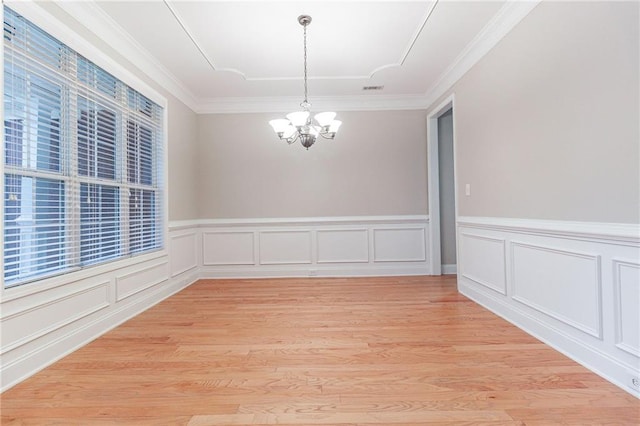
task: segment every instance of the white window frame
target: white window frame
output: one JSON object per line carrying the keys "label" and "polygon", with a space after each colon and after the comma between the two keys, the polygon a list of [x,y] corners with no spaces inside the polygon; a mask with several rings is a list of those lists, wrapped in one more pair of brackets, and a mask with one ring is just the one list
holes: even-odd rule
{"label": "white window frame", "polygon": [[[168,130],[168,102],[166,98],[144,81],[86,39],[83,28],[76,31],[47,11],[45,7],[33,2],[13,1],[4,1],[6,5],[64,44],[160,106],[163,112],[162,123],[162,151],[161,189],[163,196],[162,204],[161,247],[153,252],[138,254],[132,257],[119,259],[109,262],[90,266],[79,270],[41,279],[30,285],[19,285],[5,289],[3,272],[0,276],[0,299],[4,302],[33,294],[105,273],[155,259],[168,256],[168,186],[167,182],[168,170],[168,152],[167,148]],[[0,94],[4,100],[4,60],[0,64]],[[0,184],[4,189],[4,159],[0,163]],[[4,154],[4,124],[0,131],[0,137],[2,141],[2,150]],[[0,197],[0,210],[4,212],[4,197]],[[4,219],[0,223],[0,234],[4,236]],[[4,271],[4,256],[0,256],[0,269]],[[4,8],[0,8],[0,17],[4,20]],[[4,58],[4,45],[2,42],[0,52]],[[4,237],[0,243],[4,245]],[[86,35],[91,36],[87,31]]]}

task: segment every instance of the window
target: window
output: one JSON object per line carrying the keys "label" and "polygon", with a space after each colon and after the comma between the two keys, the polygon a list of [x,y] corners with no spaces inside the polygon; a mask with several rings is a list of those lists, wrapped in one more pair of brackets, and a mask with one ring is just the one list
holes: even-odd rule
{"label": "window", "polygon": [[163,246],[162,108],[143,95],[4,6],[4,231],[3,246],[5,288],[88,266],[159,249]]}

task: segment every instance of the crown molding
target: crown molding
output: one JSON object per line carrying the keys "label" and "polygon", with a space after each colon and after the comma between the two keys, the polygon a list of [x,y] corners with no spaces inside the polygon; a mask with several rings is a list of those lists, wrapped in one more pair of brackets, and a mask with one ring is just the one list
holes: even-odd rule
{"label": "crown molding", "polygon": [[[327,97],[313,97],[311,110],[316,111],[330,110],[341,111],[363,111],[386,110],[407,110],[426,109],[428,105],[422,95],[387,96],[383,95],[371,95],[369,96]],[[226,113],[249,113],[290,112],[300,108],[301,97],[242,97],[230,98],[213,98],[200,103],[194,112],[201,114]]]}
{"label": "crown molding", "polygon": [[194,111],[198,103],[195,95],[189,90],[169,71],[101,8],[92,0],[79,2],[73,1],[63,1],[55,2],[58,6],[94,34],[108,44],[137,67],[153,81]]}
{"label": "crown molding", "polygon": [[541,2],[541,0],[508,0],[505,4],[468,45],[463,50],[447,69],[442,73],[432,88],[425,93],[425,102],[430,106],[442,96],[501,40],[505,36]]}

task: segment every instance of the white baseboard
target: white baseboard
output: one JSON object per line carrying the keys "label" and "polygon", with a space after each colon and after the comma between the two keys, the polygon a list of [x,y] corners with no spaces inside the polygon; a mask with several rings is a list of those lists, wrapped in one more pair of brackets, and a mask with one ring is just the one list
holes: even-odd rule
{"label": "white baseboard", "polygon": [[387,267],[381,266],[368,268],[353,266],[355,267],[333,268],[322,267],[317,269],[313,268],[278,268],[274,269],[224,268],[211,269],[203,268],[200,273],[200,278],[205,279],[225,279],[282,278],[347,277],[402,276],[430,275],[430,271],[428,267],[423,266],[407,267]]}
{"label": "white baseboard", "polygon": [[447,275],[453,274],[457,274],[457,264],[445,264],[441,265],[441,270],[442,274]]}

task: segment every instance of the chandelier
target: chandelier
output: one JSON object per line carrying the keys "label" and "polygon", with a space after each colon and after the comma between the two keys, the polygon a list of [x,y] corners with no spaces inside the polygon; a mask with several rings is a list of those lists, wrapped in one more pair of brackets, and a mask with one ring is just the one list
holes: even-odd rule
{"label": "chandelier", "polygon": [[311,22],[312,18],[307,15],[302,15],[298,17],[298,22],[303,26],[304,32],[304,99],[300,106],[303,110],[290,113],[286,115],[286,119],[274,119],[269,122],[280,139],[285,140],[288,144],[292,144],[299,139],[302,145],[307,149],[314,144],[318,136],[333,140],[342,122],[334,119],[337,113],[333,112],[323,112],[316,114],[312,120],[310,110],[311,104],[308,100],[307,61],[307,27]]}

